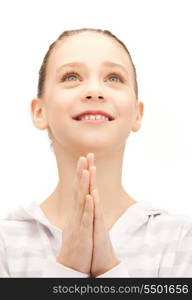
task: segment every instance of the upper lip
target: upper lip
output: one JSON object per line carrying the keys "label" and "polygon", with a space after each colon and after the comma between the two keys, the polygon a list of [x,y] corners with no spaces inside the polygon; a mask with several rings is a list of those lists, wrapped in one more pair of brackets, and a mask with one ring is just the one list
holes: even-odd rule
{"label": "upper lip", "polygon": [[84,111],[75,115],[74,117],[73,115],[73,119],[77,120],[84,115],[90,114],[95,115],[99,114],[105,116],[109,118],[109,122],[110,121],[114,120],[114,117],[108,113],[104,111],[100,110],[88,110]]}

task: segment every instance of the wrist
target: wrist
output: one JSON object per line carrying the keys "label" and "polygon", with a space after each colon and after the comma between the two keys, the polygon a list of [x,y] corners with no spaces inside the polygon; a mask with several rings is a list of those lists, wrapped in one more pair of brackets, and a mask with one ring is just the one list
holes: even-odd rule
{"label": "wrist", "polygon": [[96,270],[97,271],[91,272],[91,277],[96,277],[101,275],[109,271],[121,263],[121,261],[117,259],[116,260],[104,267]]}

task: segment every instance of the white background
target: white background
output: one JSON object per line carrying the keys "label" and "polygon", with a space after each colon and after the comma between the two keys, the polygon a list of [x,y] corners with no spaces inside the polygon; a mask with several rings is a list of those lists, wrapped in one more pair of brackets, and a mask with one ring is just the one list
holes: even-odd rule
{"label": "white background", "polygon": [[168,0],[98,1],[55,1],[13,1],[7,0],[0,3],[0,80],[1,84],[0,111],[0,131],[1,135],[0,150],[0,217],[20,204],[26,204],[32,201],[41,202],[47,198],[56,186],[58,177],[55,158],[49,147],[49,142],[46,131],[38,130],[32,123],[30,108],[30,101],[36,96],[37,88],[38,72],[44,56],[50,44],[65,30],[76,29],[87,27],[105,29],[109,30],[125,43],[129,50],[136,68],[139,90],[139,100],[144,102],[145,108],[142,127],[138,133],[132,133],[128,140],[125,153],[122,178],[124,186],[129,194],[137,200],[146,200],[157,204],[173,213],[183,214],[192,216],[192,192],[191,188],[192,174],[192,83],[192,44],[191,40],[192,32],[192,10],[190,6],[192,2],[184,0],[178,1]]}

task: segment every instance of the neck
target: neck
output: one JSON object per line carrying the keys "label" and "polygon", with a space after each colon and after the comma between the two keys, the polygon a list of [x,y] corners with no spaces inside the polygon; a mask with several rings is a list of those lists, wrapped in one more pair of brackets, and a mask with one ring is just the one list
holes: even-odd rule
{"label": "neck", "polygon": [[[101,203],[106,221],[110,219],[111,220],[117,217],[131,205],[136,202],[133,198],[128,195],[121,184],[123,149],[115,149],[115,152],[113,151],[101,154],[93,151],[95,155],[94,165],[96,166],[96,180]],[[71,205],[73,197],[72,182],[73,182],[77,166],[77,161],[80,156],[86,156],[88,152],[84,153],[79,153],[75,155],[56,155],[57,162],[59,173],[59,182],[52,194],[40,205],[49,219],[59,227],[62,227],[62,221],[66,217],[68,212],[72,209]]]}

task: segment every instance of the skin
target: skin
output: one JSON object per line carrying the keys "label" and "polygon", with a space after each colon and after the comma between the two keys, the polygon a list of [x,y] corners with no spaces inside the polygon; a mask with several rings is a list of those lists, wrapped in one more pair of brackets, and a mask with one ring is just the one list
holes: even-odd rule
{"label": "skin", "polygon": [[73,209],[69,215],[69,219],[66,219],[65,225],[63,226],[62,237],[63,243],[59,254],[57,258],[57,262],[71,268],[83,273],[90,274],[91,277],[96,277],[108,271],[120,263],[116,256],[109,237],[108,231],[105,224],[103,213],[98,190],[96,178],[96,167],[94,164],[94,153],[89,153],[86,158],[82,157],[78,160],[76,176],[73,185],[75,194],[72,203]]}
{"label": "skin", "polygon": [[[62,229],[66,228],[67,220],[73,220],[75,229],[74,210],[74,199],[81,204],[76,215],[79,221],[84,211],[88,211],[91,219],[92,213],[92,235],[84,233],[86,241],[91,240],[89,249],[92,257],[90,266],[76,267],[77,263],[71,264],[74,269],[90,271],[93,276],[110,269],[119,262],[110,243],[109,232],[119,217],[132,205],[137,202],[125,190],[121,183],[123,157],[126,141],[131,132],[135,132],[140,129],[144,108],[143,103],[136,100],[134,89],[134,81],[133,72],[130,60],[125,50],[115,40],[97,33],[84,32],[59,42],[49,58],[45,86],[45,91],[42,98],[34,98],[31,102],[31,112],[34,125],[41,130],[47,129],[51,132],[59,177],[59,182],[52,194],[40,205],[45,214],[52,224]],[[73,121],[72,116],[82,111],[90,109],[97,109],[106,111],[115,117],[115,121],[101,124],[89,124]],[[85,204],[86,188],[83,200],[74,196],[75,189],[80,189],[79,185],[73,186],[76,177],[77,163],[80,157],[84,157],[83,168],[88,171],[87,190],[92,197],[87,208]],[[102,63],[106,60],[123,65],[128,73],[123,73],[118,69],[105,68]],[[58,73],[56,71],[60,66],[71,61],[81,61],[86,66],[63,69]],[[61,81],[65,71],[76,71],[80,76],[73,75]],[[97,196],[93,197],[91,186],[91,181],[95,181]],[[108,75],[114,71],[122,77],[123,82],[115,76],[115,81],[111,80],[114,75]],[[60,255],[59,263],[67,262],[67,255]],[[97,179],[96,172],[90,170],[94,165],[97,169]]]}

